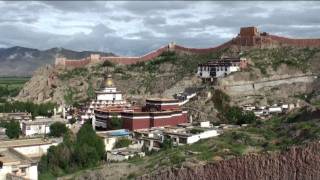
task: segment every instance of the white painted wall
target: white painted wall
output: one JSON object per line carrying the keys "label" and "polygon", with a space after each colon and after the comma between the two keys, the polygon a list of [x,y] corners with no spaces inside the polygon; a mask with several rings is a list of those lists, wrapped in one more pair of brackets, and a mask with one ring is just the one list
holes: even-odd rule
{"label": "white painted wall", "polygon": [[112,100],[118,101],[122,101],[122,94],[118,93],[114,93],[110,94],[97,94],[97,100],[108,101],[114,101]]}
{"label": "white painted wall", "polygon": [[277,113],[282,112],[282,108],[280,107],[269,107],[268,109],[269,113]]}
{"label": "white painted wall", "polygon": [[187,139],[187,144],[192,144],[202,139],[205,139],[213,137],[220,135],[219,134],[217,130],[207,130],[209,131],[205,131],[201,133],[193,135],[194,136],[189,136]]}
{"label": "white painted wall", "polygon": [[26,172],[27,172],[27,177],[31,179],[32,180],[38,180],[38,173],[37,164],[34,164],[28,168]]}
{"label": "white painted wall", "polygon": [[3,165],[2,169],[1,167],[0,170],[0,180],[5,180],[6,178],[6,174],[13,172],[12,171],[12,167],[9,165]]}
{"label": "white painted wall", "polygon": [[44,154],[46,154],[48,149],[49,149],[50,146],[56,146],[59,144],[57,143],[51,143],[53,144],[48,144],[32,146],[17,147],[13,148],[20,153],[27,156],[39,156],[39,157],[43,155]]}
{"label": "white painted wall", "polygon": [[26,136],[30,136],[38,134],[46,134],[50,133],[50,127],[47,125],[41,124],[37,125],[33,125],[23,124],[22,126],[23,134]]}
{"label": "white painted wall", "polygon": [[[32,164],[32,165],[26,168],[26,174],[25,176],[21,176],[27,179],[34,180],[38,180],[38,175],[37,164]],[[5,165],[1,168],[0,169],[0,180],[6,180],[6,175],[9,174],[13,173],[12,170],[13,170],[12,166],[14,165]],[[18,167],[14,169],[20,168]],[[18,170],[21,171],[21,169]],[[19,166],[18,164],[17,166]],[[18,173],[20,173],[19,171]]]}
{"label": "white painted wall", "polygon": [[111,151],[115,145],[115,144],[117,140],[117,138],[115,137],[107,137],[109,138],[104,138],[105,150],[107,151]]}
{"label": "white painted wall", "polygon": [[[238,66],[233,66],[227,67],[227,68],[226,70],[224,66],[219,66],[221,67],[216,67],[216,76],[214,77],[224,77],[224,76],[229,74],[233,72],[240,71],[240,67]],[[198,67],[197,75],[201,77],[201,78],[208,78],[212,77],[210,75],[210,66],[209,68],[207,67],[202,67],[202,72],[200,67]],[[201,73],[201,76],[200,75]]]}

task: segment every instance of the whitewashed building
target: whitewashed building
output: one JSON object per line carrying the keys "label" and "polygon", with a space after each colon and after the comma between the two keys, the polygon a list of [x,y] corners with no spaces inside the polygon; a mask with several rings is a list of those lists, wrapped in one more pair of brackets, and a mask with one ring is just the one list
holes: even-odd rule
{"label": "whitewashed building", "polygon": [[99,136],[104,139],[103,140],[105,145],[105,150],[107,151],[111,151],[114,147],[116,143],[119,138],[129,138],[130,136],[130,132],[128,130],[124,129],[120,129],[118,130],[104,131],[96,132],[98,136]]}
{"label": "whitewashed building", "polygon": [[247,67],[247,62],[245,58],[223,58],[221,59],[217,59],[206,62],[208,63],[200,64],[198,66],[197,75],[201,78],[205,79],[210,78],[215,78],[224,77],[233,72],[239,71]]}
{"label": "whitewashed building", "polygon": [[0,180],[13,179],[24,179],[37,180],[38,178],[37,162],[26,156],[11,148],[0,148]]}
{"label": "whitewashed building", "polygon": [[129,148],[125,147],[127,148],[121,148],[112,150],[107,152],[107,160],[110,161],[115,161],[115,162],[127,160],[136,156],[140,157],[144,157],[145,155],[146,154],[139,149]]}
{"label": "whitewashed building", "polygon": [[37,138],[33,138],[31,139],[22,139],[10,140],[6,140],[0,141],[0,148],[12,148],[22,154],[28,157],[33,158],[39,158],[43,155],[46,154],[50,146],[55,146],[62,142],[62,138],[48,139]]}
{"label": "whitewashed building", "polygon": [[66,123],[64,121],[48,118],[43,118],[41,119],[37,119],[33,121],[28,121],[22,122],[22,134],[26,136],[32,136],[37,135],[46,134],[50,133],[50,125],[56,122]]}

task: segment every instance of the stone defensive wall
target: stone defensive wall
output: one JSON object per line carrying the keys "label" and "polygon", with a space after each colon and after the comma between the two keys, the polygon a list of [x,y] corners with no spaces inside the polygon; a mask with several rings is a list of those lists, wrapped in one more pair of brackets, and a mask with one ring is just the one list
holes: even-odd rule
{"label": "stone defensive wall", "polygon": [[229,41],[221,45],[215,47],[209,48],[190,48],[179,45],[174,45],[174,51],[186,53],[195,53],[193,54],[209,53],[213,52],[229,47],[231,44],[232,46],[232,41]]}
{"label": "stone defensive wall", "polygon": [[283,37],[278,36],[274,35],[268,35],[271,39],[275,41],[284,45],[289,45],[299,47],[320,47],[320,39],[294,39]]}
{"label": "stone defensive wall", "polygon": [[169,49],[168,45],[166,46],[164,46],[158,49],[146,54],[142,56],[136,57],[101,57],[101,60],[104,61],[108,60],[109,61],[116,64],[122,64],[126,65],[135,64],[141,62],[145,62],[153,59],[159,56],[164,52],[168,51]]}
{"label": "stone defensive wall", "polygon": [[183,53],[191,53],[195,54],[208,53],[214,52],[222,49],[230,47],[232,45],[240,47],[257,48],[264,48],[280,46],[310,47],[320,47],[320,39],[294,39],[282,37],[274,35],[269,35],[268,33],[264,32],[261,33],[256,27],[245,27],[240,29],[240,33],[236,37],[229,41],[221,45],[215,47],[207,48],[191,48],[171,43],[144,55],[140,56],[131,57],[123,56],[112,56],[102,57],[98,54],[93,54],[86,58],[79,60],[72,60],[64,58],[56,58],[55,65],[62,67],[69,67],[76,68],[83,67],[91,63],[103,62],[104,61],[109,61],[116,64],[122,64],[126,65],[135,64],[141,62],[146,62],[151,60],[159,56],[164,52],[169,51],[173,51]]}

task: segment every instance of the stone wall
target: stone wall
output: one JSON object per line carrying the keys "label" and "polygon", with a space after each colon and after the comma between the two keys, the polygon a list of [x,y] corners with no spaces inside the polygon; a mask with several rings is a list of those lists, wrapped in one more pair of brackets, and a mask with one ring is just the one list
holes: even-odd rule
{"label": "stone wall", "polygon": [[215,52],[222,49],[230,47],[232,45],[239,46],[242,48],[251,47],[263,48],[267,48],[279,46],[285,46],[308,47],[320,47],[320,39],[292,39],[268,34],[264,32],[260,33],[256,27],[246,27],[240,29],[238,36],[227,42],[221,45],[215,47],[209,48],[192,48],[186,47],[172,43],[169,44],[144,55],[140,56],[132,57],[121,56],[117,57],[102,57],[95,55],[91,55],[90,57],[79,60],[68,60],[65,58],[57,58],[55,64],[56,66],[65,67],[74,67],[76,68],[85,66],[91,63],[95,63],[103,61],[108,61],[112,62],[116,64],[124,64],[126,65],[149,61],[159,56],[166,51],[175,51],[181,53],[193,53],[198,54]]}

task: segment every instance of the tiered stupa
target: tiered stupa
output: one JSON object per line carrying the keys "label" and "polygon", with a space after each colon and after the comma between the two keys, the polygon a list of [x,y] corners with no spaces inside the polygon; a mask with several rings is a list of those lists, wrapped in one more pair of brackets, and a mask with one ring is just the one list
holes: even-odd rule
{"label": "tiered stupa", "polygon": [[118,91],[113,82],[112,77],[111,75],[107,75],[104,80],[104,84],[103,82],[100,90],[96,91],[95,90],[96,95],[96,99],[92,100],[89,105],[86,111],[85,110],[85,115],[82,116],[82,119],[90,119],[94,117],[94,109],[107,107],[110,106],[128,106],[128,103],[124,100],[123,99],[121,91]]}

